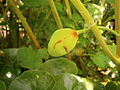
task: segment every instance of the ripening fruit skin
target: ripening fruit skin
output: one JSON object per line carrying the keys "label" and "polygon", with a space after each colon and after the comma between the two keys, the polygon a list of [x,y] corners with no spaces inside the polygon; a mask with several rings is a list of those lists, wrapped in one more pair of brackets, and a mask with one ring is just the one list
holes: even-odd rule
{"label": "ripening fruit skin", "polygon": [[77,42],[78,38],[78,34],[76,30],[74,30],[66,28],[67,29],[60,29],[55,31],[51,37],[51,38],[48,45],[48,51],[50,55],[55,57],[62,56],[66,54],[72,50],[75,46]]}

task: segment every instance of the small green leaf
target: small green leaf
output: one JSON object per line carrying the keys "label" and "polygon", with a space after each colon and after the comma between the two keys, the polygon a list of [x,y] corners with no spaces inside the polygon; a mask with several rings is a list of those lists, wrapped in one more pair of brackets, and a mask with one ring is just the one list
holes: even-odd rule
{"label": "small green leaf", "polygon": [[6,90],[6,86],[4,82],[0,80],[0,90]]}
{"label": "small green leaf", "polygon": [[52,59],[45,62],[43,66],[44,70],[45,70],[56,75],[63,73],[68,73],[77,74],[78,72],[78,70],[76,64],[71,61],[67,60],[69,59],[63,58],[54,58],[56,59]]}
{"label": "small green leaf", "polygon": [[36,50],[38,49],[33,49],[32,47],[26,48],[28,47],[23,47],[21,48],[20,48],[17,54],[17,59],[19,62],[21,67],[27,68],[30,69],[37,69],[41,67],[42,63],[42,59],[48,59],[49,56],[47,52],[47,49],[42,49]]}
{"label": "small green leaf", "polygon": [[97,54],[92,57],[92,59],[95,65],[99,66],[100,67],[105,68],[109,67],[109,63],[107,63],[111,61],[110,60],[103,52],[98,52]]}
{"label": "small green leaf", "polygon": [[35,7],[46,6],[48,5],[48,0],[22,0],[25,6],[31,7]]}
{"label": "small green leaf", "polygon": [[[93,56],[92,59],[95,65],[96,65],[102,68],[106,68],[110,66],[113,67],[115,66],[110,59],[110,58],[105,55],[103,51],[98,51],[100,52],[96,53],[97,54]],[[114,45],[109,45],[109,48],[113,54],[114,56],[116,52],[115,46],[116,47],[115,45]]]}
{"label": "small green leaf", "polygon": [[53,87],[55,83],[53,76],[51,75],[47,72],[35,70],[30,70],[28,71],[27,71],[23,73],[18,77],[14,80],[12,82],[10,85],[8,90],[52,90]]}

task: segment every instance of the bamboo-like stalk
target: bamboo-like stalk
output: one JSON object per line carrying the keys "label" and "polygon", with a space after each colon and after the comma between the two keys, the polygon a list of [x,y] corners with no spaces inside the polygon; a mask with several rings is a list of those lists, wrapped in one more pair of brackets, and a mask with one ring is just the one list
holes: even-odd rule
{"label": "bamboo-like stalk", "polygon": [[21,12],[17,7],[14,1],[15,0],[8,0],[9,3],[12,7],[14,11],[18,17],[21,21],[24,27],[32,41],[33,41],[35,48],[39,49],[40,47],[40,46],[37,40],[30,27],[25,18],[22,14]]}
{"label": "bamboo-like stalk", "polygon": [[71,0],[72,3],[78,11],[82,16],[88,25],[91,26],[92,24],[91,30],[92,28],[92,31],[97,39],[100,45],[102,46],[103,50],[106,54],[107,55],[108,55],[115,64],[120,66],[120,62],[119,59],[114,56],[109,49],[102,36],[100,32],[100,31],[97,26],[94,22],[94,20],[90,15],[88,11],[80,0]]}
{"label": "bamboo-like stalk", "polygon": [[63,26],[60,18],[57,10],[55,4],[53,0],[48,0],[53,14],[56,22],[59,29],[62,28],[63,28]]}
{"label": "bamboo-like stalk", "polygon": [[[120,33],[120,0],[115,0],[115,28],[118,33]],[[116,39],[117,46],[117,50],[116,53],[118,58],[120,58],[120,36],[117,36]]]}
{"label": "bamboo-like stalk", "polygon": [[72,14],[71,12],[71,8],[70,5],[69,0],[64,0],[66,8],[66,12],[69,17],[70,19]]}

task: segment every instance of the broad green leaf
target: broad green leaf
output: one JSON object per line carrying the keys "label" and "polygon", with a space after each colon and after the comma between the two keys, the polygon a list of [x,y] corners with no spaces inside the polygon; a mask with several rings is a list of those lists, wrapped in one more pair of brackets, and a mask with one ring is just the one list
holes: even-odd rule
{"label": "broad green leaf", "polygon": [[27,71],[23,73],[18,77],[14,80],[12,82],[10,85],[8,90],[52,90],[53,87],[55,83],[53,76],[52,76],[47,72],[35,70],[30,70],[28,71]]}
{"label": "broad green leaf", "polygon": [[77,74],[78,72],[78,70],[76,64],[71,61],[67,60],[69,59],[63,58],[54,58],[56,59],[51,59],[45,62],[43,66],[43,68],[44,70],[54,74],[57,75],[63,73],[68,73]]}
{"label": "broad green leaf", "polygon": [[48,59],[49,56],[47,52],[47,49],[42,49],[36,50],[38,49],[33,49],[32,47],[26,48],[28,47],[23,47],[21,48],[20,48],[17,54],[17,59],[19,62],[21,67],[27,68],[30,69],[37,69],[41,67],[42,63],[42,59]]}
{"label": "broad green leaf", "polygon": [[25,6],[31,7],[35,7],[46,6],[48,5],[48,0],[22,0]]}
{"label": "broad green leaf", "polygon": [[72,50],[75,46],[77,42],[78,38],[78,34],[76,30],[71,30],[73,29],[64,28],[66,29],[60,29],[54,32],[52,36],[51,37],[50,41],[48,45],[48,50],[49,54],[56,57],[65,55],[66,54]]}
{"label": "broad green leaf", "polygon": [[54,86],[53,90],[87,90],[85,87],[85,86],[82,80],[80,81],[75,78],[73,74],[63,73],[65,74],[61,74],[57,76],[56,76],[55,80],[56,80],[55,86]]}
{"label": "broad green leaf", "polygon": [[[106,55],[103,51],[99,51],[99,52],[95,54],[92,58],[93,61],[95,65],[96,65],[102,68],[106,68],[110,66],[112,67],[116,67],[115,66],[108,56],[106,56]],[[111,46],[109,46],[109,48],[113,54],[114,56],[116,51],[115,47],[117,46],[113,45]]]}
{"label": "broad green leaf", "polygon": [[4,82],[0,80],[0,90],[6,90],[6,86]]}

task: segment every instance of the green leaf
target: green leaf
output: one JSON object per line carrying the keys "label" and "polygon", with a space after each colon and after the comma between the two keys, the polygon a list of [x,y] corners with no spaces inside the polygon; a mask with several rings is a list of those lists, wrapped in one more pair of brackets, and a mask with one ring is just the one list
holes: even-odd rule
{"label": "green leaf", "polygon": [[42,63],[42,59],[48,59],[49,56],[47,52],[47,49],[42,49],[36,50],[38,49],[33,49],[32,47],[26,48],[28,47],[23,47],[21,48],[20,48],[17,54],[17,59],[19,62],[21,67],[27,68],[30,69],[37,69],[41,67]]}
{"label": "green leaf", "polygon": [[22,0],[25,6],[31,7],[35,7],[46,6],[48,5],[48,0]]}
{"label": "green leaf", "polygon": [[6,86],[4,82],[0,80],[0,90],[6,90]]}
{"label": "green leaf", "polygon": [[12,83],[10,85],[8,90],[52,90],[53,87],[55,83],[53,76],[52,76],[47,72],[35,70],[30,70],[28,71],[27,71],[21,74],[19,77],[12,81]]}
{"label": "green leaf", "polygon": [[110,59],[102,52],[98,52],[97,54],[92,57],[92,59],[95,65],[99,66],[100,67],[105,68],[109,67],[108,61],[109,63],[110,61]]}
{"label": "green leaf", "polygon": [[57,76],[56,77],[56,82],[54,87],[53,90],[87,90],[85,87],[84,83],[82,81],[80,82],[75,78],[73,74],[63,73],[65,74],[61,74]]}
{"label": "green leaf", "polygon": [[54,58],[56,59],[51,59],[45,62],[43,66],[43,69],[47,71],[56,75],[63,73],[68,73],[77,74],[78,72],[78,70],[76,64],[71,61],[67,60],[69,59],[63,58]]}
{"label": "green leaf", "polygon": [[[99,52],[95,54],[92,58],[93,61],[95,65],[96,65],[102,68],[106,68],[110,66],[112,67],[116,67],[115,66],[112,62],[109,57],[106,56],[106,53],[105,55],[103,51],[99,51]],[[113,45],[109,45],[109,48],[113,54],[114,56],[116,51],[115,47],[117,46]]]}
{"label": "green leaf", "polygon": [[106,2],[111,4],[115,4],[115,0],[106,0]]}
{"label": "green leaf", "polygon": [[105,86],[99,82],[94,82],[94,90],[105,90]]}
{"label": "green leaf", "polygon": [[114,81],[110,82],[108,82],[106,86],[106,89],[104,90],[120,90],[120,82]]}
{"label": "green leaf", "polygon": [[10,60],[15,61],[16,59],[17,54],[18,50],[17,48],[10,48],[8,49],[4,49],[4,50],[6,57],[8,57]]}
{"label": "green leaf", "polygon": [[[73,76],[80,82],[82,82],[87,90],[104,90],[105,86],[104,88],[104,85],[100,84],[102,83],[92,81],[86,78],[82,78],[78,76],[74,76],[76,75]],[[76,90],[82,90],[79,88],[77,89],[73,89]],[[83,90],[85,90],[84,88]],[[79,87],[79,86],[78,85],[78,87]]]}
{"label": "green leaf", "polygon": [[95,17],[93,18],[97,17],[97,18],[101,16],[102,14],[101,7],[98,5],[91,3],[87,4],[88,6],[88,10],[92,15],[93,16]]}

